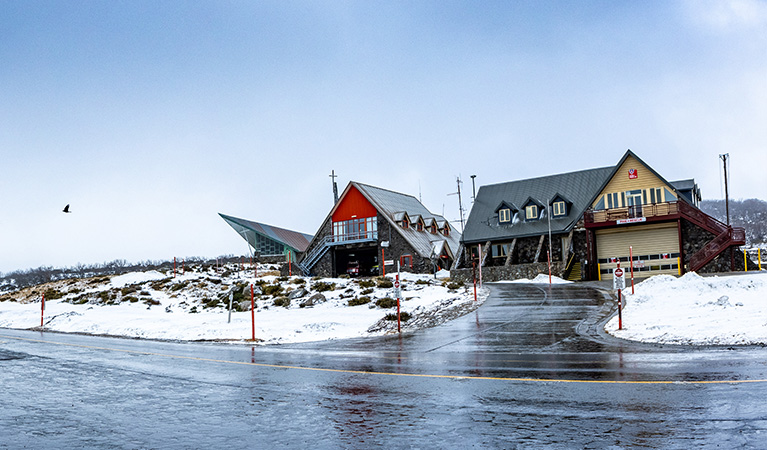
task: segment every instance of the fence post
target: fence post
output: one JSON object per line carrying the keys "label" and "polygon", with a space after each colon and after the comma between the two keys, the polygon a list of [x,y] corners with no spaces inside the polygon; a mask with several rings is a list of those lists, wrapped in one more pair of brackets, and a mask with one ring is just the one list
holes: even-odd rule
{"label": "fence post", "polygon": [[748,272],[747,261],[747,251],[745,248],[743,252],[744,256],[744,264],[745,272]]}

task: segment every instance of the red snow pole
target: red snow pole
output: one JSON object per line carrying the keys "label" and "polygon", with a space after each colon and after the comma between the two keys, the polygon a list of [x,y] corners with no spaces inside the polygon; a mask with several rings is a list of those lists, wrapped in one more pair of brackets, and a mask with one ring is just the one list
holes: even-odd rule
{"label": "red snow pole", "polygon": [[174,277],[176,277],[176,266],[177,264],[176,257],[174,257],[174,262],[173,269]]}
{"label": "red snow pole", "polygon": [[44,324],[44,318],[45,300],[45,296],[43,292],[42,296],[41,313],[41,318],[40,327],[42,328]]}
{"label": "red snow pole", "polygon": [[473,279],[474,299],[475,303],[477,300],[477,288],[476,269],[476,263],[472,261],[472,266],[473,272],[472,270]]}
{"label": "red snow pole", "polygon": [[381,256],[380,265],[382,276],[386,276],[385,269],[384,249],[382,246],[381,251]]}
{"label": "red snow pole", "polygon": [[630,248],[630,270],[631,278],[632,296],[634,293],[634,280],[633,261],[633,250],[631,245]]}
{"label": "red snow pole", "polygon": [[[620,286],[621,286],[619,283],[618,294],[618,310],[619,326],[619,330],[622,330],[622,299]],[[618,260],[616,269],[620,271],[620,263]],[[619,275],[623,276],[622,274]]]}
{"label": "red snow pole", "polygon": [[549,274],[549,282],[550,286],[552,284],[551,265],[551,257],[550,252],[547,251],[548,270]]}
{"label": "red snow pole", "polygon": [[292,251],[289,250],[288,254],[289,270],[289,276],[292,276]]}
{"label": "red snow pole", "polygon": [[251,340],[255,341],[255,312],[254,297],[254,293],[253,284],[250,285],[251,295],[251,308],[252,330],[252,338]]}
{"label": "red snow pole", "polygon": [[396,290],[397,298],[397,319],[398,333],[401,333],[401,327],[400,304],[400,290],[399,271],[396,275],[395,279],[395,283],[394,285]]}
{"label": "red snow pole", "polygon": [[618,310],[619,326],[619,330],[622,330],[622,306],[621,289],[618,289]]}

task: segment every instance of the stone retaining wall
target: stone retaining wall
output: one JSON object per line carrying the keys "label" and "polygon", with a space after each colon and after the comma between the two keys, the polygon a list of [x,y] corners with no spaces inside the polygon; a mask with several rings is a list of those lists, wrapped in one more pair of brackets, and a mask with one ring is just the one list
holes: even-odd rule
{"label": "stone retaining wall", "polygon": [[[548,263],[539,263],[523,264],[508,266],[483,267],[482,272],[483,281],[490,282],[495,281],[524,279],[532,279],[541,274],[548,274]],[[467,283],[471,283],[473,279],[472,274],[472,269],[453,269],[451,272],[451,280]],[[564,264],[558,262],[552,264],[552,276],[561,276],[564,270]]]}

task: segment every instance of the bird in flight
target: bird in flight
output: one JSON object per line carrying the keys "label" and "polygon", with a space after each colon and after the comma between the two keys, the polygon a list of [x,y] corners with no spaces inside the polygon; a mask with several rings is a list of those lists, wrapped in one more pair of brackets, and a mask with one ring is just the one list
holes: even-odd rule
{"label": "bird in flight", "polygon": [[64,213],[71,213],[70,209],[69,211],[70,206],[68,203],[63,210]]}

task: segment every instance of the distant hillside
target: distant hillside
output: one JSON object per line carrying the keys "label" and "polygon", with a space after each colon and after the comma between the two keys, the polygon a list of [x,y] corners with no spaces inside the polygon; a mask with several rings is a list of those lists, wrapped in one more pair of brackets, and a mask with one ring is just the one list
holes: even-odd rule
{"label": "distant hillside", "polygon": [[[730,200],[729,205],[730,221],[733,226],[740,226],[745,228],[747,245],[764,247],[767,246],[767,201],[756,199],[748,199],[744,200]],[[701,203],[701,209],[708,214],[725,223],[726,223],[726,209],[724,200],[703,200]]]}

